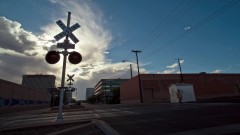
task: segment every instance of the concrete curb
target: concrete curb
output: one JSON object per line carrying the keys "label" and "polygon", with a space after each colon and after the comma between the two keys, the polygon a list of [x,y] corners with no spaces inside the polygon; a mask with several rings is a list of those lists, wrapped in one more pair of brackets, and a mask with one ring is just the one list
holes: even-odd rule
{"label": "concrete curb", "polygon": [[69,131],[70,131],[78,129],[89,126],[93,125],[91,124],[93,123],[89,123],[81,125],[80,125],[69,128],[62,130],[50,133],[46,134],[47,135],[57,135],[65,133]]}
{"label": "concrete curb", "polygon": [[99,130],[99,135],[120,135],[118,132],[111,127],[105,122],[101,120],[93,120],[94,126],[94,128]]}

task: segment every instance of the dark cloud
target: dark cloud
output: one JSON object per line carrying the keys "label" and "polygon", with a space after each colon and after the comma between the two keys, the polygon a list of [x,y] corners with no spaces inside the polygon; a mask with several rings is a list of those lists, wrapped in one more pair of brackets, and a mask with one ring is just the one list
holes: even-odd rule
{"label": "dark cloud", "polygon": [[21,79],[23,74],[33,74],[40,73],[45,74],[49,72],[55,73],[58,70],[56,69],[51,67],[46,63],[44,58],[29,57],[25,55],[17,55],[9,54],[3,53],[5,54],[0,54],[0,58],[1,62],[0,67],[0,71],[1,77],[5,77],[1,79],[11,80],[10,81],[20,82]]}
{"label": "dark cloud", "polygon": [[24,53],[25,51],[29,51],[34,50],[34,48],[36,45],[36,41],[34,41],[30,39],[32,35],[31,33],[26,31],[21,28],[21,24],[17,22],[14,22],[9,20],[4,17],[0,17],[0,27],[1,25],[0,34],[1,38],[0,39],[0,44],[1,48],[6,49],[12,50],[20,53]]}
{"label": "dark cloud", "polygon": [[41,47],[44,49],[42,50],[49,51],[49,47],[45,46]]}
{"label": "dark cloud", "polygon": [[38,53],[37,52],[31,53],[25,52],[23,53],[27,56],[36,56]]}
{"label": "dark cloud", "polygon": [[44,48],[42,49],[48,51],[52,50],[56,50],[57,49],[57,45],[53,45],[49,47],[45,46],[41,47]]}
{"label": "dark cloud", "polygon": [[56,50],[57,49],[57,45],[53,45],[48,49],[51,50]]}

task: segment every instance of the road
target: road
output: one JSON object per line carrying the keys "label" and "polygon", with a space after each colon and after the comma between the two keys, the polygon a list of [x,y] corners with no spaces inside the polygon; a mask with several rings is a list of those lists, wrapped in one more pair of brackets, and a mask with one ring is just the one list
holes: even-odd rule
{"label": "road", "polygon": [[240,134],[240,104],[238,103],[232,104],[234,103],[191,103],[187,104],[147,104],[125,105],[87,105],[94,110],[101,110],[110,109],[115,110],[121,112],[128,112],[133,115],[128,115],[112,117],[102,117],[101,119],[107,123],[122,135],[148,135],[171,134],[183,134],[181,135],[194,134]]}
{"label": "road", "polygon": [[[91,121],[95,119],[99,119],[104,121],[108,124],[114,129],[118,132],[123,135],[148,135],[171,134],[187,135],[188,134],[240,134],[240,103],[192,103],[180,104],[160,103],[155,104],[145,104],[113,105],[103,105],[105,104],[98,105],[84,104],[88,109],[70,112],[63,112],[64,122],[85,121]],[[49,113],[48,110],[37,110],[39,111],[20,112],[5,114],[0,114],[0,129],[23,127],[36,125],[49,124],[54,124],[56,119],[57,113]]]}
{"label": "road", "polygon": [[[56,118],[58,114],[56,113],[52,113],[49,109],[44,109],[32,111],[22,112],[17,112],[4,114],[0,114],[0,130],[13,129],[17,128],[33,126],[48,125],[56,124]],[[82,110],[66,112],[63,113],[63,118],[65,123],[91,121],[95,119],[99,119],[103,117],[114,117],[118,116],[131,115],[131,112],[121,112],[117,110],[113,109],[107,109],[101,110],[95,109],[97,110],[82,109]]]}

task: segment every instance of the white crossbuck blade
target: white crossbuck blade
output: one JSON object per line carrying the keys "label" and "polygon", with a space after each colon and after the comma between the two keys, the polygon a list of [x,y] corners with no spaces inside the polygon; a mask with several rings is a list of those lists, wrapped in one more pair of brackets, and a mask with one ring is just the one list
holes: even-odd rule
{"label": "white crossbuck blade", "polygon": [[58,34],[55,36],[54,37],[57,41],[64,37],[68,35],[75,44],[78,42],[79,42],[79,41],[72,32],[77,29],[81,27],[78,23],[77,23],[73,25],[69,28],[60,20],[59,20],[56,22],[58,25],[63,31]]}

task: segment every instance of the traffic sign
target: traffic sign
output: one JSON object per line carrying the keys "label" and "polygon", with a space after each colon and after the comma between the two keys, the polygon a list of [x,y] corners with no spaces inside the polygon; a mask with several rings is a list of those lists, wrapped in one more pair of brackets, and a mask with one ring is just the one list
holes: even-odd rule
{"label": "traffic sign", "polygon": [[69,82],[68,85],[73,85],[73,83],[71,82]]}
{"label": "traffic sign", "polygon": [[57,43],[57,48],[62,48],[71,49],[75,49],[75,45],[70,43],[66,44],[67,43]]}
{"label": "traffic sign", "polygon": [[73,25],[69,28],[71,30],[69,31],[74,31],[79,28],[80,28],[80,25],[77,23]]}
{"label": "traffic sign", "polygon": [[67,28],[65,24],[60,20],[59,20],[56,22],[61,29],[63,29]]}
{"label": "traffic sign", "polygon": [[74,34],[73,36],[72,32],[70,35],[69,33],[69,38],[71,38],[74,43],[80,42],[79,41],[75,36]]}
{"label": "traffic sign", "polygon": [[73,79],[74,75],[75,74],[71,75],[66,75],[68,76],[67,83],[69,80],[71,84],[71,81],[75,81]]}
{"label": "traffic sign", "polygon": [[71,40],[75,43],[79,42],[79,41],[72,32],[79,28],[81,26],[77,23],[75,24],[70,27],[70,28],[65,25],[61,20],[59,20],[56,22],[58,25],[63,31],[58,34],[55,36],[54,37],[57,41],[66,36],[70,36],[68,37],[72,39]]}

